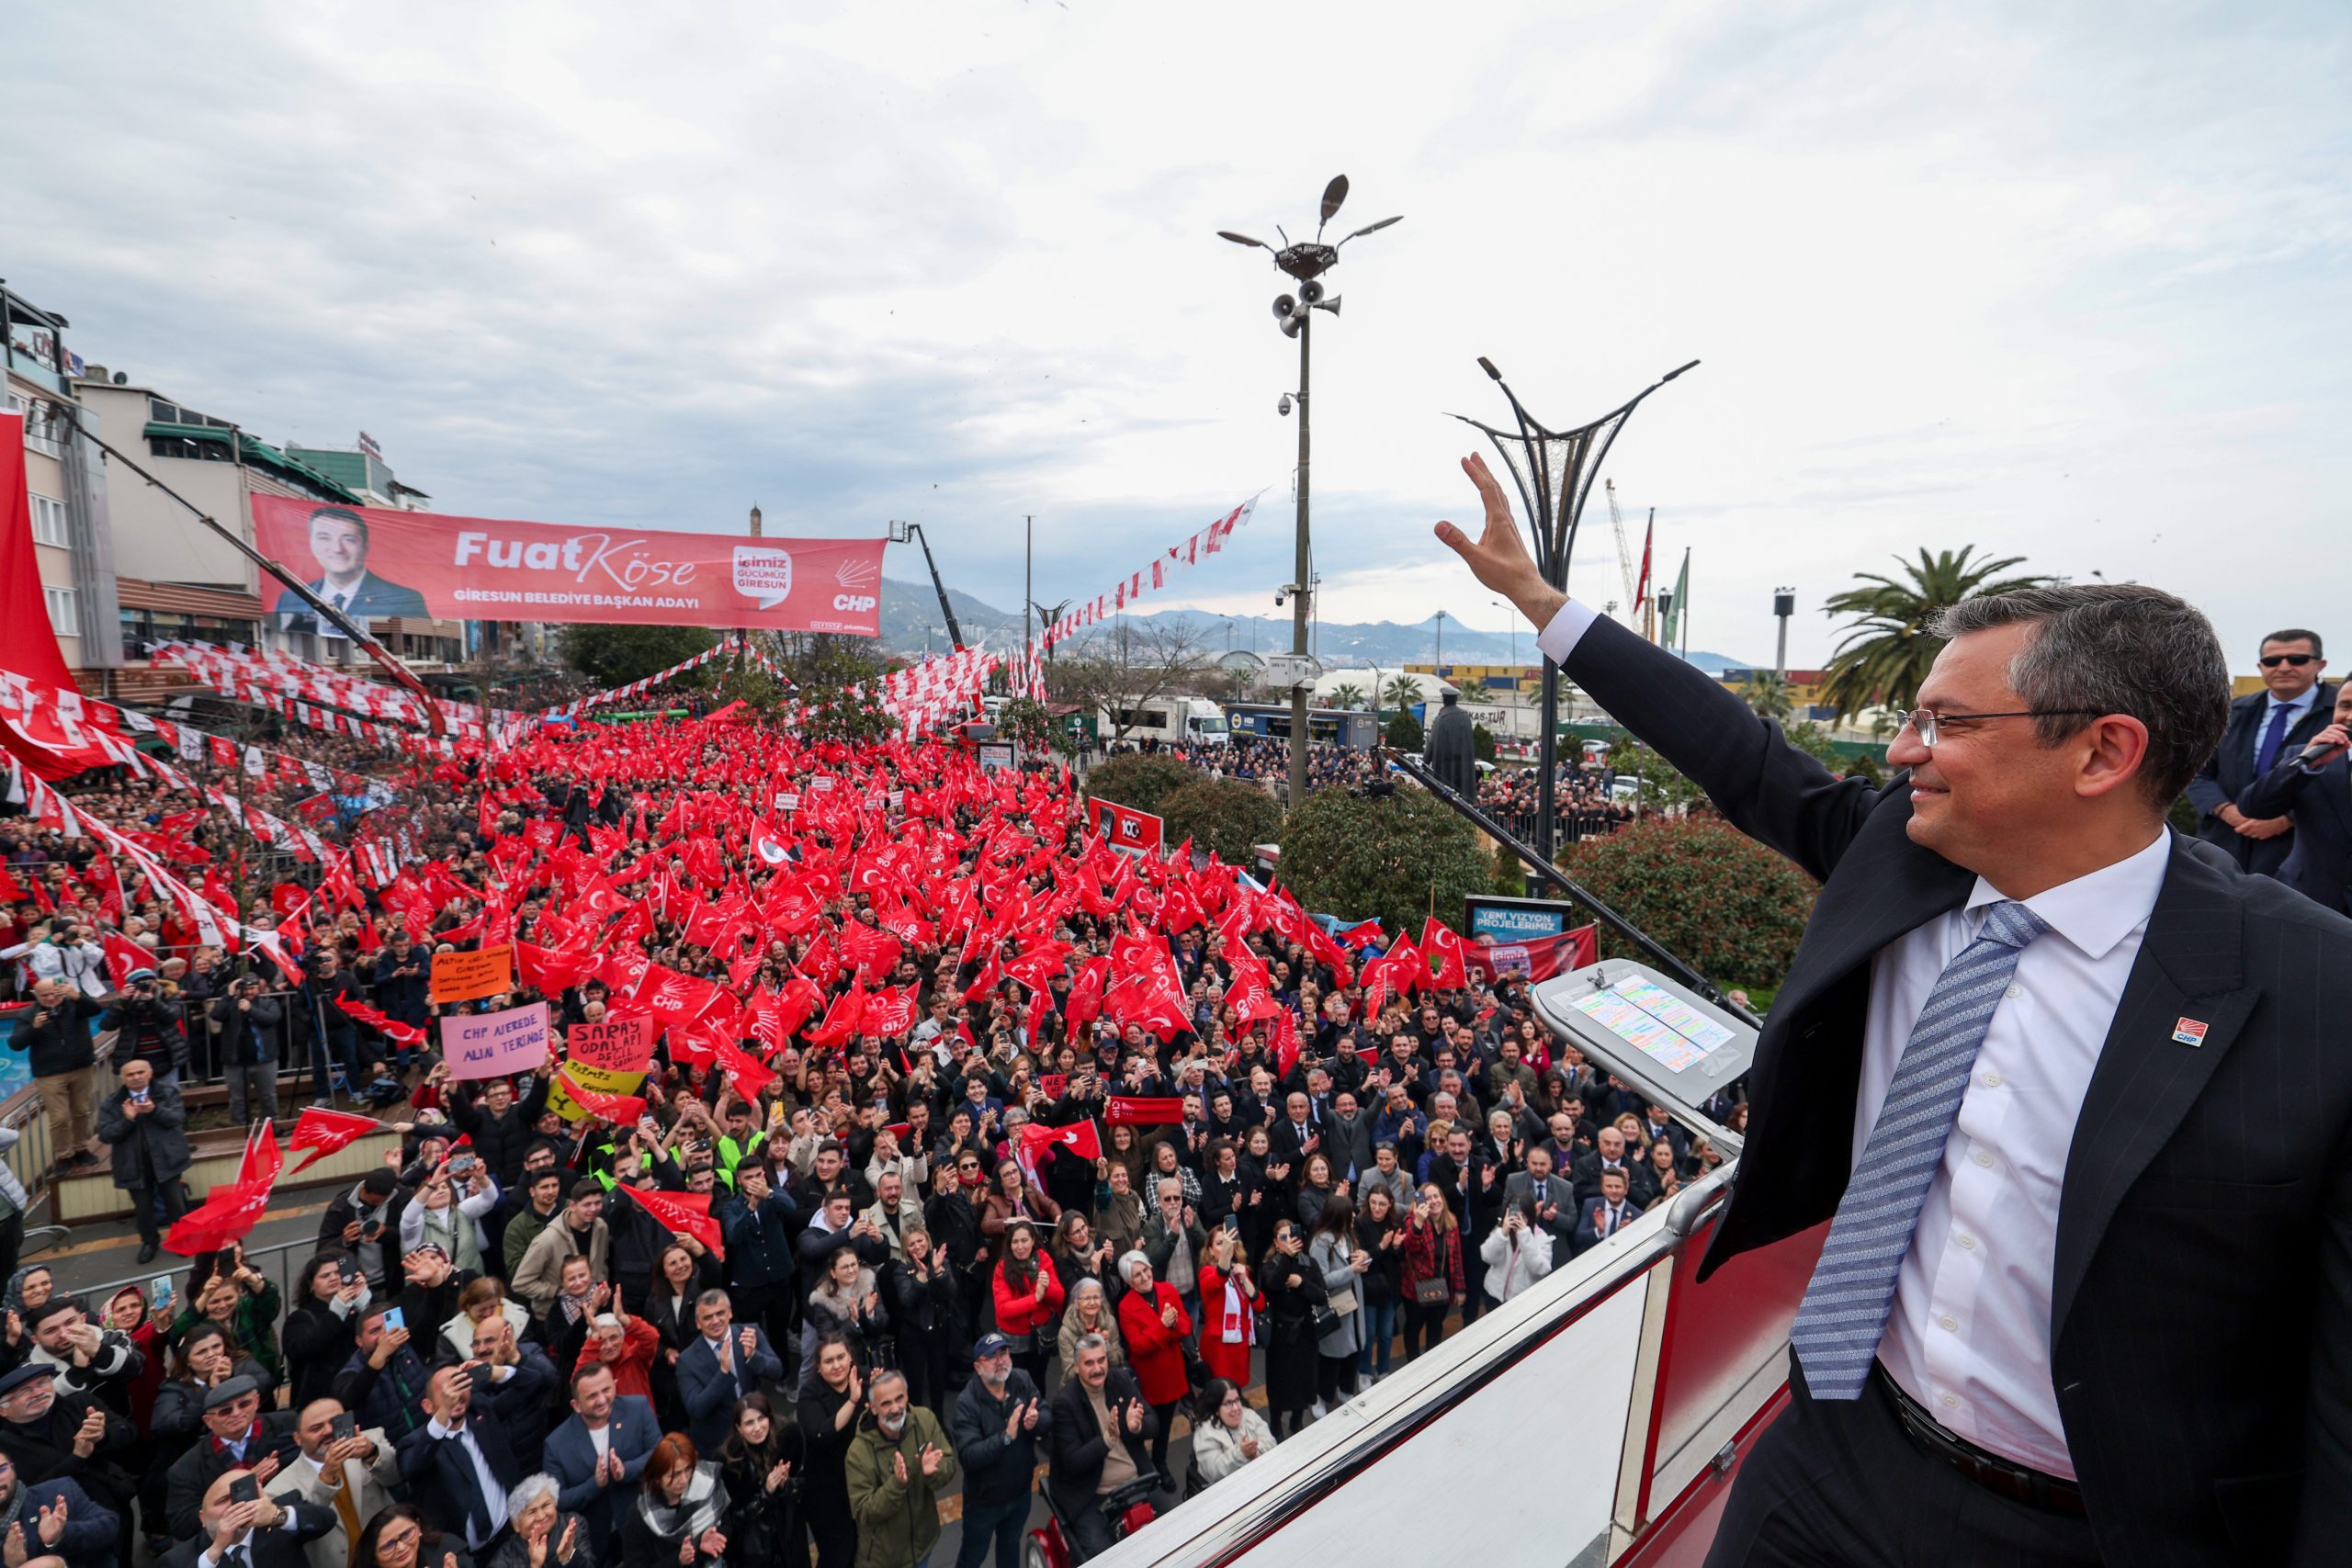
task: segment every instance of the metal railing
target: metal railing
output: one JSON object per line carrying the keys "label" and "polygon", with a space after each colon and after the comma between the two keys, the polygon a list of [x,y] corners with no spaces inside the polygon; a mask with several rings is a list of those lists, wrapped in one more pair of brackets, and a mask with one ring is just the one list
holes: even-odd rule
{"label": "metal railing", "polygon": [[[281,1297],[281,1314],[296,1303],[292,1269],[321,1248],[321,1243],[314,1236],[245,1249],[246,1264],[274,1280]],[[188,1304],[187,1282],[194,1270],[193,1258],[158,1272],[152,1270],[85,1286],[60,1287],[68,1293],[83,1297],[94,1315],[102,1310],[107,1299],[125,1286],[139,1286],[153,1303],[153,1281],[167,1276],[172,1278],[174,1312]]]}

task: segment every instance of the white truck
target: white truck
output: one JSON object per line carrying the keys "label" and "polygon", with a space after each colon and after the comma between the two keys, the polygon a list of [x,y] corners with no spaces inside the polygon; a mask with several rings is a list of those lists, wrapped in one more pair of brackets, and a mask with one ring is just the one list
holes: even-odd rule
{"label": "white truck", "polygon": [[1163,744],[1227,745],[1230,738],[1227,719],[1221,706],[1207,699],[1185,696],[1164,696],[1136,703],[1114,702],[1103,706],[1099,722],[1101,735],[1106,744],[1156,740]]}

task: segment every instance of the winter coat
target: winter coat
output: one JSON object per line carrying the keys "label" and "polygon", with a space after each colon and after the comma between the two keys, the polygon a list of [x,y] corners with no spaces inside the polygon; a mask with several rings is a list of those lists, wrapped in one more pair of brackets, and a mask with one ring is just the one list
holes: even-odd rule
{"label": "winter coat", "polygon": [[[1174,1286],[1156,1280],[1149,1298],[1133,1290],[1120,1299],[1118,1315],[1130,1365],[1148,1402],[1156,1407],[1185,1399],[1191,1389],[1182,1346],[1193,1325]],[[1174,1306],[1177,1316],[1172,1327],[1162,1321],[1162,1308]]]}
{"label": "winter coat", "polygon": [[1336,1308],[1343,1298],[1353,1295],[1358,1306],[1356,1311],[1342,1313],[1336,1326],[1322,1335],[1317,1343],[1318,1353],[1326,1357],[1354,1356],[1362,1350],[1363,1340],[1362,1281],[1350,1264],[1352,1238],[1340,1238],[1326,1233],[1316,1235],[1309,1243],[1306,1256],[1312,1266],[1320,1270],[1329,1303]]}
{"label": "winter coat", "polygon": [[1244,1437],[1257,1440],[1260,1459],[1263,1457],[1276,1443],[1262,1416],[1245,1403],[1240,1427],[1229,1429],[1213,1416],[1193,1431],[1193,1457],[1204,1481],[1212,1484],[1250,1462],[1242,1454],[1238,1444]]}
{"label": "winter coat", "polygon": [[153,1109],[134,1117],[127,1112],[131,1091],[119,1087],[100,1103],[96,1122],[98,1139],[111,1146],[113,1180],[119,1188],[136,1190],[153,1189],[179,1177],[192,1163],[192,1150],[185,1131],[186,1114],[180,1093],[175,1088],[157,1082],[147,1091]]}
{"label": "winter coat", "polygon": [[[1039,1444],[1049,1437],[1052,1420],[1039,1391],[1027,1374],[1016,1368],[1010,1372],[1003,1399],[990,1395],[983,1380],[974,1376],[958,1395],[951,1412],[950,1428],[957,1460],[964,1471],[966,1508],[1025,1497],[1032,1488]],[[1039,1425],[1008,1438],[1005,1431],[1011,1410],[1037,1399]]]}
{"label": "winter coat", "polygon": [[[91,1066],[96,1060],[89,1023],[106,1010],[87,996],[68,996],[54,1010],[42,1009],[37,1000],[30,1011],[23,1014],[7,1039],[8,1048],[28,1054],[30,1073],[36,1077],[61,1076]],[[32,1021],[45,1015],[42,1022]]]}
{"label": "winter coat", "polygon": [[[859,1529],[856,1568],[906,1568],[926,1556],[939,1539],[938,1498],[951,1487],[959,1471],[954,1447],[929,1408],[910,1404],[904,1427],[895,1442],[883,1434],[871,1413],[859,1419],[843,1465],[852,1514]],[[942,1458],[935,1474],[923,1475],[921,1456],[927,1446],[938,1450]],[[898,1481],[893,1453],[904,1460],[908,1480]]]}

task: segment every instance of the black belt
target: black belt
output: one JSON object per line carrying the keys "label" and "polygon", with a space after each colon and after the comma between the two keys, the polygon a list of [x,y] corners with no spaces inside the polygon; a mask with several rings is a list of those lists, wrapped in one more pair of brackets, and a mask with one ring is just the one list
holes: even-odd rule
{"label": "black belt", "polygon": [[1899,1420],[1917,1446],[1980,1486],[2016,1502],[2046,1512],[2081,1517],[2087,1517],[2080,1488],[2075,1482],[2039,1472],[1996,1456],[1948,1432],[1888,1374],[1883,1364],[1876,1364],[1873,1375],[1892,1396]]}

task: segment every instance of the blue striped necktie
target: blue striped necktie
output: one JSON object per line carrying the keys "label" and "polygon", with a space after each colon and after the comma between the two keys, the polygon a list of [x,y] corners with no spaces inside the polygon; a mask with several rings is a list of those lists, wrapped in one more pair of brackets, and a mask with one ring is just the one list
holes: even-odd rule
{"label": "blue striped necktie", "polygon": [[2004,901],[1988,907],[1980,934],[1945,967],[1922,1008],[1859,1163],[1852,1173],[1791,1333],[1809,1390],[1815,1400],[1858,1399],[1871,1369],[1925,1196],[1943,1158],[1976,1056],[2025,946],[2050,928],[2021,903]]}

